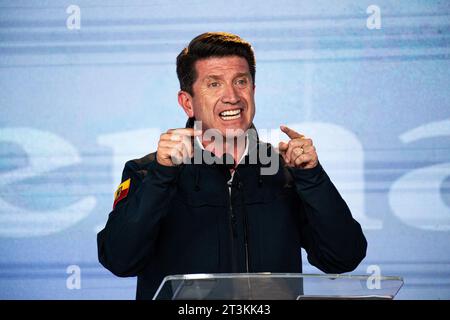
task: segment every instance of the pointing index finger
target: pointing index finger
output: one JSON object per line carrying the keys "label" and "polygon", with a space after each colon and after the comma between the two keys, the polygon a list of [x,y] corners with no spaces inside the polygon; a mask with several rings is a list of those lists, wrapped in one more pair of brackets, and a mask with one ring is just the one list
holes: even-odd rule
{"label": "pointing index finger", "polygon": [[282,125],[283,126],[280,126],[281,131],[282,131],[287,134],[289,138],[293,139],[298,138],[302,138],[305,136],[287,127]]}
{"label": "pointing index finger", "polygon": [[195,130],[192,128],[180,128],[176,129],[169,129],[167,132],[169,133],[183,135],[192,136],[196,136],[201,135],[202,131],[200,130]]}

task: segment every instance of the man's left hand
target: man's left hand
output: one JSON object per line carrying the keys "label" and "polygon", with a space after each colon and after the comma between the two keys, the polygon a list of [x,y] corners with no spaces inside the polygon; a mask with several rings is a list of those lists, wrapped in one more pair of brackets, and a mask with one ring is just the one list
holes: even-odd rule
{"label": "man's left hand", "polygon": [[284,142],[279,142],[279,150],[287,166],[292,167],[306,169],[310,169],[316,167],[318,163],[318,157],[315,148],[311,139],[307,138],[303,135],[285,126],[280,126],[281,131],[287,134],[290,139],[291,139],[288,143]]}

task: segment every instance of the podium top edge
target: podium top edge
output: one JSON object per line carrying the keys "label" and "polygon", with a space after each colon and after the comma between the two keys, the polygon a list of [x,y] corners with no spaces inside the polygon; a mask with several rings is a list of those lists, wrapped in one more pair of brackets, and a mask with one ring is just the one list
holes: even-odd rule
{"label": "podium top edge", "polygon": [[163,282],[173,280],[201,280],[227,278],[316,278],[339,279],[364,280],[370,279],[374,280],[387,281],[399,281],[403,282],[403,278],[399,276],[356,275],[346,274],[314,274],[292,273],[275,273],[265,272],[263,273],[226,273],[204,274],[188,274],[170,275],[165,277]]}

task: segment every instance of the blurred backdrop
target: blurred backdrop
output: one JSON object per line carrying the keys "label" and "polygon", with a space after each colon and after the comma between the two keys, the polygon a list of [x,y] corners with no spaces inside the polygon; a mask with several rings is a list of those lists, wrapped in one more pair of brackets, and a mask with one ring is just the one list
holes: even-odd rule
{"label": "blurred backdrop", "polygon": [[[317,146],[320,160],[348,203],[356,219],[362,224],[369,243],[367,257],[353,274],[401,275],[406,282],[397,299],[450,299],[450,1],[390,1],[380,0],[302,1],[286,0],[208,1],[118,1],[27,1],[0,1],[0,299],[134,299],[136,278],[118,279],[101,267],[97,259],[96,234],[105,224],[125,161],[155,151],[159,134],[166,129],[185,125],[186,116],[177,103],[178,82],[175,71],[175,57],[193,37],[206,31],[226,31],[238,34],[253,44],[257,59],[255,124],[258,129],[277,130],[280,124],[287,124],[312,138]],[[304,273],[321,273],[304,260]]]}

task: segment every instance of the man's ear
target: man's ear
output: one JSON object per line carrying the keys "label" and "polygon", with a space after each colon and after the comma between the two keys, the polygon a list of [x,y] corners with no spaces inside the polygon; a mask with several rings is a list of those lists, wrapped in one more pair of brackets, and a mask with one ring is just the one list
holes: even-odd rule
{"label": "man's ear", "polygon": [[188,92],[181,90],[178,93],[178,102],[179,104],[183,109],[189,118],[195,117],[194,116],[194,112],[193,108],[192,97]]}

